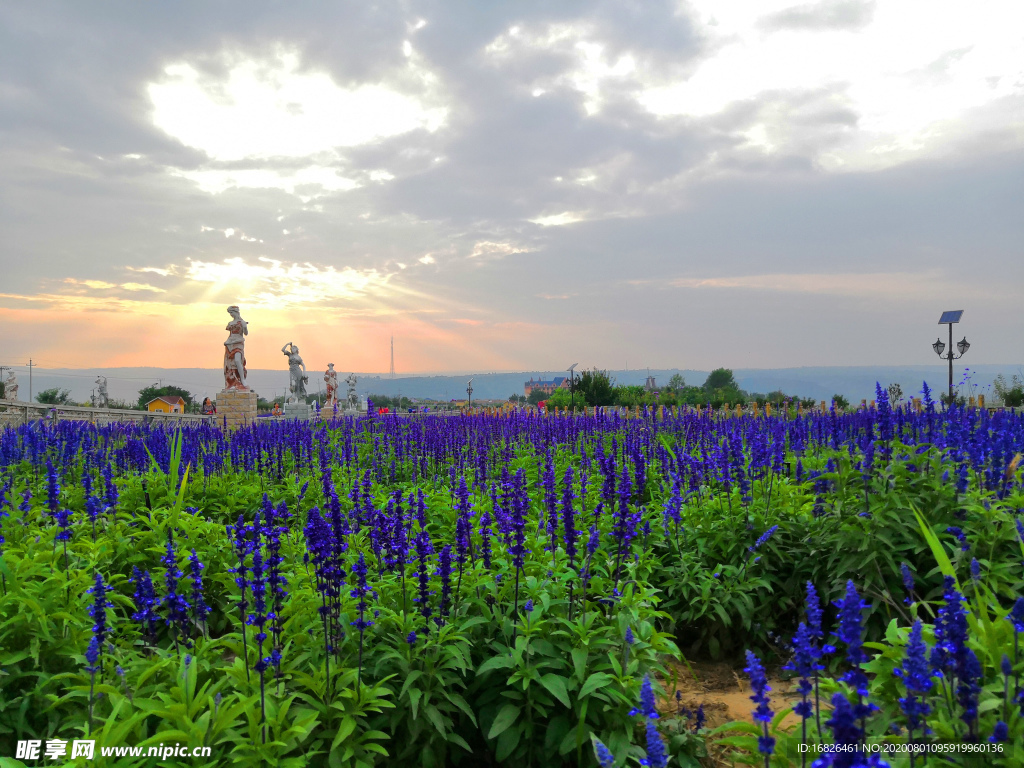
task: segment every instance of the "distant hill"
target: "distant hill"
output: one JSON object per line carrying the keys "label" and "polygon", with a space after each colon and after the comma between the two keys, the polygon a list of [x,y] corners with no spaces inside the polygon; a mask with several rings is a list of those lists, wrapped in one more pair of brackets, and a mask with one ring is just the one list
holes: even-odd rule
{"label": "distant hill", "polygon": [[[918,393],[925,379],[935,391],[945,391],[947,370],[939,364],[932,366],[810,367],[770,369],[734,369],[736,380],[746,391],[764,393],[780,389],[788,394],[827,400],[839,393],[854,402],[873,398],[875,382],[883,384],[899,383],[907,396]],[[69,388],[75,401],[87,401],[97,375],[107,375],[110,397],[134,401],[140,389],[157,382],[184,387],[200,398],[215,395],[223,386],[221,369],[182,368],[174,369],[136,367],[99,369],[35,369],[33,375],[34,395],[49,387]],[[523,383],[532,377],[545,379],[565,375],[565,371],[535,371],[478,374],[402,376],[392,378],[380,373],[357,373],[359,394],[403,395],[411,398],[464,399],[467,379],[473,378],[474,399],[507,399],[510,394],[523,394]],[[688,384],[702,384],[709,372],[688,369],[610,370],[610,374],[618,384],[643,384],[649,374],[654,376],[659,386],[665,386],[672,374],[681,373]],[[288,370],[264,370],[249,370],[249,382],[261,396],[271,398],[288,390]],[[1023,371],[1020,364],[972,366],[970,370],[975,391],[988,394],[993,380],[999,372],[1007,376]],[[22,400],[28,398],[29,385],[27,369],[16,368]],[[310,370],[309,392],[322,390],[322,373]],[[955,368],[955,384],[963,374],[964,367]]]}

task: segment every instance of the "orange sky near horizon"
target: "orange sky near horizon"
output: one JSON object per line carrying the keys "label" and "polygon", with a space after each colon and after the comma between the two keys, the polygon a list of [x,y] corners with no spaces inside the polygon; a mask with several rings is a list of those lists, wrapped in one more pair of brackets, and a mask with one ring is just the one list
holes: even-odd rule
{"label": "orange sky near horizon", "polygon": [[[274,369],[283,366],[281,346],[292,340],[309,368],[318,369],[332,361],[346,370],[388,371],[391,335],[395,336],[396,367],[407,372],[437,372],[461,368],[466,359],[476,360],[482,369],[505,370],[527,366],[529,341],[540,329],[526,324],[461,322],[457,319],[424,319],[416,316],[376,317],[351,317],[339,312],[318,310],[297,314],[280,310],[246,309],[241,309],[250,329],[246,347],[247,365],[255,369]],[[8,346],[4,362],[21,363],[18,357],[33,358],[53,367],[94,368],[150,366],[168,368],[217,368],[221,363],[228,316],[225,305],[199,304],[184,307],[147,301],[145,308],[129,312],[123,309],[41,308],[0,308],[0,322],[17,344]]]}

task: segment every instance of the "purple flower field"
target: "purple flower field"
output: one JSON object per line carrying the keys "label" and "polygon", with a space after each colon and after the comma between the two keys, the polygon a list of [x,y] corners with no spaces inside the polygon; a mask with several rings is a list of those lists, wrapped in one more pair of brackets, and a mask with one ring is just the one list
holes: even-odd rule
{"label": "purple flower field", "polygon": [[[922,409],[891,408],[880,388],[875,406],[861,410],[734,416],[704,408],[670,414],[543,416],[535,412],[407,418],[388,416],[262,423],[227,434],[218,428],[36,423],[0,432],[0,756],[22,739],[95,739],[98,745],[185,744],[211,746],[212,756],[187,765],[294,766],[687,766],[731,764],[825,766],[1020,765],[1023,761],[1024,505],[1024,418],[1011,412],[936,408],[926,390]],[[669,670],[685,659],[723,659],[751,681],[751,719],[713,729],[666,698]],[[782,699],[765,670],[779,671],[795,694]]]}

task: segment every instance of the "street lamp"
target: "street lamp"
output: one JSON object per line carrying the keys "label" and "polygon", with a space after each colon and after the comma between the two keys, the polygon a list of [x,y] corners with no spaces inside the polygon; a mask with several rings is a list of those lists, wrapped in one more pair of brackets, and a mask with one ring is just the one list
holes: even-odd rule
{"label": "street lamp", "polygon": [[471,411],[472,403],[472,391],[473,393],[472,383],[473,379],[470,379],[467,384],[467,388],[466,389],[468,397],[469,408]]}
{"label": "street lamp", "polygon": [[965,337],[956,344],[956,349],[959,354],[953,352],[953,336],[952,325],[960,322],[964,310],[956,310],[954,311],[944,311],[940,318],[939,324],[947,324],[949,331],[949,351],[944,355],[947,346],[939,337],[931,347],[940,358],[948,360],[948,405],[952,407],[953,399],[953,361],[962,357],[969,350],[970,346]]}
{"label": "street lamp", "polygon": [[573,412],[575,411],[574,404],[574,384],[575,382],[574,369],[579,363],[574,363],[568,368],[569,376],[571,399],[571,407]]}

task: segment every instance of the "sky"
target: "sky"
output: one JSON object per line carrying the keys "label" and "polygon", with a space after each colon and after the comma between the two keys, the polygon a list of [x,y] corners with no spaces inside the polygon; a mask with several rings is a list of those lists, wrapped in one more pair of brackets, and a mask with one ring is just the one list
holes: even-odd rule
{"label": "sky", "polygon": [[5,3],[0,9],[0,364],[52,367],[219,367],[229,304],[238,304],[249,326],[246,354],[251,368],[284,368],[281,346],[291,340],[314,371],[334,361],[339,370],[388,371],[391,336],[398,373],[583,368],[683,368],[938,364],[931,347],[943,309],[966,310],[955,334],[969,339],[971,363],[1024,362],[1024,2],[920,0],[741,1],[381,2],[246,2]]}

